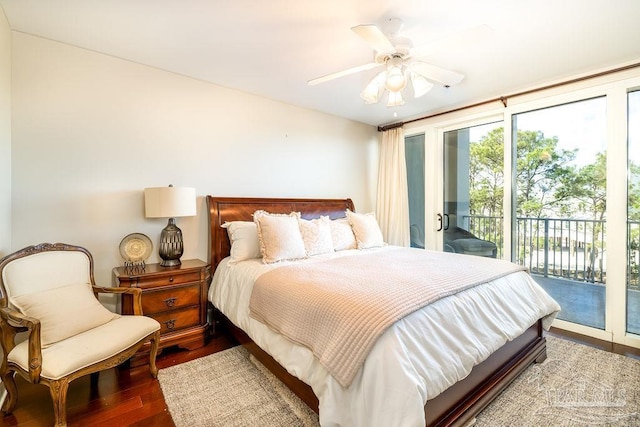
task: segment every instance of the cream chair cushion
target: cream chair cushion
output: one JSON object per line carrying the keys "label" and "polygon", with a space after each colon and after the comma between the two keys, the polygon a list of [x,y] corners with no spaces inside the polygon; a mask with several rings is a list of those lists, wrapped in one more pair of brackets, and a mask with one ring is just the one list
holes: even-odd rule
{"label": "cream chair cushion", "polygon": [[[154,319],[144,316],[119,316],[109,322],[95,328],[58,342],[42,350],[42,377],[52,380],[59,379],[85,367],[95,364],[112,356],[131,346],[150,334],[160,329],[159,323]],[[28,341],[23,341],[14,348],[8,355],[8,360],[17,364],[28,372]]]}
{"label": "cream chair cushion", "polygon": [[94,295],[91,286],[87,284],[75,284],[47,290],[40,292],[24,294],[10,297],[10,302],[25,315],[38,319],[41,323],[41,344],[43,348],[55,343],[104,324],[119,316],[105,308]]}
{"label": "cream chair cushion", "polygon": [[76,251],[52,251],[33,254],[26,257],[14,260],[2,269],[3,280],[7,289],[8,296],[16,296],[20,294],[39,292],[73,284],[91,284],[90,267],[90,261],[86,254]]}

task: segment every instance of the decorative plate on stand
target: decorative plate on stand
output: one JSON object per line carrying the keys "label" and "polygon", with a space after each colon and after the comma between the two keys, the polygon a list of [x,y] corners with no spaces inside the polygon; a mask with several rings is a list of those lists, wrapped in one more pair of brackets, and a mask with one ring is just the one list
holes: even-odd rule
{"label": "decorative plate on stand", "polygon": [[145,262],[152,253],[153,245],[148,236],[140,233],[133,233],[124,237],[120,243],[119,249],[121,255],[125,261],[125,266],[139,266],[144,268]]}

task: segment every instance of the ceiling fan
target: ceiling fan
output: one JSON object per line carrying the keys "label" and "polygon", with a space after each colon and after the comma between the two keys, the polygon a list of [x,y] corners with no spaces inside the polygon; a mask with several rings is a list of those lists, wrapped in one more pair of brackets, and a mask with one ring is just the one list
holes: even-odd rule
{"label": "ceiling fan", "polygon": [[399,34],[402,28],[403,22],[397,18],[387,20],[386,33],[375,25],[359,25],[351,28],[355,33],[372,46],[375,52],[373,62],[326,75],[307,81],[310,86],[355,73],[379,67],[386,68],[373,78],[360,95],[366,103],[377,103],[385,88],[389,93],[387,106],[397,106],[405,104],[401,93],[410,79],[415,98],[425,95],[437,83],[447,87],[460,83],[464,79],[464,75],[454,71],[441,68],[418,59],[444,49],[449,49],[466,41],[474,40],[491,30],[486,26],[482,26],[446,39],[442,42],[426,46],[414,47],[411,40]]}

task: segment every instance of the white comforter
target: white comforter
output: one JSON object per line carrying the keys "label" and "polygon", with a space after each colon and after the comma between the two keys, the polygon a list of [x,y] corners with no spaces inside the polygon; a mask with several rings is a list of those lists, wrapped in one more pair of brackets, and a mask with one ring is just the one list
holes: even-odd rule
{"label": "white comforter", "polygon": [[[440,300],[398,321],[381,336],[370,352],[363,367],[348,388],[344,388],[317,362],[308,348],[295,344],[249,316],[249,301],[254,281],[261,273],[283,264],[264,265],[259,258],[230,264],[228,258],[220,263],[214,275],[208,299],[237,326],[244,330],[258,345],[270,354],[292,374],[311,386],[319,400],[320,423],[323,427],[336,426],[388,427],[393,426],[425,426],[423,409],[426,402],[469,374],[471,369],[508,341],[516,337],[542,317],[547,330],[560,307],[526,272],[519,272]],[[356,256],[362,251],[353,250],[318,256],[297,262],[312,262],[329,257]]]}

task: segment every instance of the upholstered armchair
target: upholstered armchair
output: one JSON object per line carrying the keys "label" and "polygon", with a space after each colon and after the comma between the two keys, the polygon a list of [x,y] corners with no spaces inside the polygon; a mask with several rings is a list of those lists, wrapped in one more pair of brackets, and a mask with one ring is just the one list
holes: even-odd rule
{"label": "upholstered armchair", "polygon": [[[1,410],[6,414],[11,414],[17,402],[17,389],[14,377],[16,372],[32,383],[40,383],[49,387],[53,402],[56,426],[66,426],[66,398],[69,382],[91,373],[93,384],[97,378],[98,372],[125,362],[145,343],[150,342],[150,370],[153,377],[157,377],[156,357],[158,348],[160,324],[153,319],[142,315],[141,289],[101,287],[95,286],[93,258],[85,248],[60,243],[52,244],[44,243],[26,248],[0,259],[0,324],[3,355],[0,375],[8,394]],[[105,308],[97,298],[99,293],[133,294],[135,315],[125,316],[114,313]],[[17,332],[27,332],[28,339],[16,344]]]}

